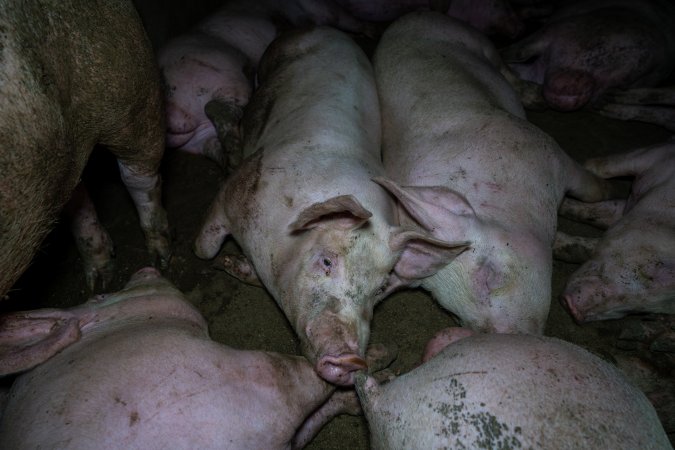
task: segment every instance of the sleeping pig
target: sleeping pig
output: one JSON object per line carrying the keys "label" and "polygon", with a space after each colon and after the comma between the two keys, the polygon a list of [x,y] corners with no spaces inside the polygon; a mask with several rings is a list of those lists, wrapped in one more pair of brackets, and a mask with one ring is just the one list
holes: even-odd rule
{"label": "sleeping pig", "polygon": [[432,12],[408,14],[392,24],[384,33],[374,54],[374,67],[381,105],[383,129],[383,157],[387,178],[376,179],[398,199],[402,224],[420,228],[445,241],[471,241],[471,247],[434,274],[421,280],[421,286],[429,291],[438,302],[457,316],[463,325],[479,331],[542,333],[551,301],[552,247],[557,221],[558,207],[566,193],[588,201],[604,199],[609,193],[606,182],[583,169],[561,150],[554,140],[527,121],[518,96],[501,72],[507,71],[493,45],[481,34],[457,20]]}
{"label": "sleeping pig", "polygon": [[646,0],[637,2],[630,0],[579,0],[566,3],[560,10],[555,12],[543,27],[521,40],[503,49],[501,54],[505,62],[522,78],[542,85],[543,98],[549,107],[563,111],[572,111],[596,102],[601,95],[610,88],[629,88],[654,86],[667,79],[675,67],[675,6],[670,0]]}
{"label": "sleeping pig", "polygon": [[563,301],[574,318],[580,322],[621,318],[627,314],[648,312],[675,314],[675,140],[661,144],[587,161],[586,167],[600,176],[607,178],[626,176],[633,177],[630,194],[626,200],[585,204],[568,199],[561,206],[561,214],[582,221],[588,221],[607,229],[602,237],[571,241],[566,235],[559,232],[556,243],[557,251],[572,243],[585,244],[589,258],[584,262],[569,278],[563,294]]}
{"label": "sleeping pig", "polygon": [[239,121],[252,93],[256,71],[263,52],[283,28],[327,24],[352,32],[365,33],[369,28],[367,24],[354,18],[332,0],[296,0],[286,1],[268,0],[252,2],[244,0],[230,0],[198,24],[195,28],[172,39],[159,50],[158,59],[164,81],[167,110],[167,146],[191,153],[207,156],[223,167],[231,169],[239,163]]}
{"label": "sleeping pig", "polygon": [[[353,391],[335,392],[335,387],[321,379],[303,357],[261,351],[239,350],[209,340],[206,321],[173,285],[151,267],[139,270],[121,291],[97,296],[84,304],[70,309],[46,309],[0,315],[0,365],[3,374],[24,371],[13,383],[7,399],[4,412],[0,411],[0,447],[8,449],[71,448],[272,449],[300,448],[335,414],[345,411],[354,414],[359,409]],[[387,365],[392,356],[383,347],[373,347],[368,359],[374,365]]]}

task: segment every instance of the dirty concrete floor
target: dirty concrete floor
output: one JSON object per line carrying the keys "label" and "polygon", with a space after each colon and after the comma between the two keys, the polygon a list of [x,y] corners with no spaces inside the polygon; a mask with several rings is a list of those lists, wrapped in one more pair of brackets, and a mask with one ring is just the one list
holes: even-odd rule
{"label": "dirty concrete floor", "polygon": [[[222,179],[221,171],[208,160],[174,151],[167,151],[162,170],[164,181],[164,199],[173,231],[173,260],[164,275],[174,282],[207,319],[213,339],[234,347],[292,353],[297,353],[297,340],[282,313],[263,289],[243,284],[196,257],[190,248],[203,216]],[[10,301],[0,304],[0,310],[27,309],[42,307],[65,307],[82,303],[89,298],[76,249],[66,227],[59,224],[48,238],[35,262],[10,293]],[[150,263],[132,203],[121,182],[113,159],[105,150],[96,150],[85,175],[101,218],[116,244],[116,276],[106,291],[115,291],[122,287],[134,271]],[[620,122],[585,112],[568,113],[539,112],[528,114],[531,120],[555,138],[566,151],[578,160],[664,141],[670,136],[665,130],[648,124]],[[392,367],[395,371],[406,372],[417,362],[427,340],[438,330],[454,324],[452,317],[434,303],[427,293],[417,290],[397,293],[376,306],[372,328],[372,342],[396,343],[400,352]],[[576,325],[557,300],[568,277],[577,266],[556,261],[554,265],[552,306],[546,333],[575,343],[601,355],[622,352],[615,346],[620,330],[630,319]],[[340,416],[325,427],[308,449],[368,449],[367,424],[362,417]],[[562,220],[561,229],[593,233]],[[230,241],[227,248],[236,249],[236,244]],[[641,351],[623,350],[628,355]]]}

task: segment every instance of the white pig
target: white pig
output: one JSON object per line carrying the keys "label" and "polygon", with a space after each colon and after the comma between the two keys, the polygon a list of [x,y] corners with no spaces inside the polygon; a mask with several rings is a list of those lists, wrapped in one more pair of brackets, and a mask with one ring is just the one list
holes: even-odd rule
{"label": "white pig", "polygon": [[377,179],[400,201],[403,224],[418,224],[439,239],[447,241],[472,241],[471,248],[421,283],[445,308],[456,314],[464,326],[483,331],[542,333],[551,301],[552,247],[556,225],[558,207],[565,193],[587,200],[600,200],[606,196],[606,182],[584,170],[563,152],[553,139],[527,121],[518,96],[499,71],[507,71],[492,44],[480,33],[456,20],[433,12],[420,12],[407,15],[392,24],[384,33],[374,54],[374,68],[380,96],[383,128],[383,157],[388,179]]}
{"label": "white pig", "polygon": [[589,449],[673,449],[652,405],[641,391],[630,383],[618,369],[582,348],[558,339],[528,335],[479,334],[458,339],[422,365],[386,384],[380,385],[371,377],[361,374],[356,377],[357,390],[369,425],[372,449],[504,448]]}
{"label": "white pig", "polygon": [[[230,0],[191,30],[174,38],[162,47],[157,54],[165,85],[167,124],[167,146],[196,154],[203,154],[225,167],[234,167],[239,161],[239,121],[253,89],[254,76],[263,52],[283,28],[323,24],[358,33],[369,32],[371,27],[349,15],[346,10],[331,0],[262,0],[253,2],[246,0]],[[206,106],[221,109],[216,112],[217,122],[213,122],[213,115]]]}
{"label": "white pig", "polygon": [[303,352],[326,380],[339,384],[353,384],[353,373],[364,366],[363,354],[369,335],[369,326],[374,304],[390,292],[413,279],[428,275],[466,248],[466,242],[447,243],[434,239],[426,233],[394,227],[394,204],[385,191],[370,179],[384,174],[380,156],[380,126],[377,96],[370,64],[362,50],[344,33],[327,27],[319,27],[306,32],[290,34],[275,41],[263,57],[259,73],[260,87],[255,93],[243,119],[245,160],[225,182],[210,209],[195,245],[197,256],[213,258],[230,233],[240,245],[248,261],[252,264],[247,273],[255,273],[283,310],[303,344]]}
{"label": "white pig", "polygon": [[[0,448],[17,450],[38,448],[101,449],[126,448],[149,449],[281,449],[300,448],[335,414],[342,412],[341,405],[354,414],[354,391],[334,393],[335,387],[321,379],[303,357],[261,351],[239,350],[211,341],[205,320],[174,286],[153,268],[139,270],[122,291],[96,296],[85,304],[69,309],[46,309],[0,315],[0,361],[3,374],[26,370],[12,384],[0,422]],[[383,348],[374,347],[369,353],[370,362],[386,365],[392,358]]]}
{"label": "white pig", "polygon": [[[568,199],[563,203],[561,214],[571,218],[587,221],[592,218],[594,223],[607,228],[602,238],[582,240],[590,256],[570,277],[563,293],[563,301],[574,318],[580,322],[620,318],[634,312],[675,313],[675,140],[666,143],[587,161],[586,168],[605,178],[624,176],[634,177],[628,200],[585,204]],[[555,246],[565,247],[571,242],[560,232]]]}

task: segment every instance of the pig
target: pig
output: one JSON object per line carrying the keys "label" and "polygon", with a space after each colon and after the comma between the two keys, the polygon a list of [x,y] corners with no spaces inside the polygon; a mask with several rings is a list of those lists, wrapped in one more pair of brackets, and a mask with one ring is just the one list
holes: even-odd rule
{"label": "pig", "polygon": [[258,75],[261,84],[248,106],[242,121],[244,161],[225,181],[209,209],[195,243],[195,255],[207,259],[215,257],[227,236],[231,234],[244,253],[234,265],[249,277],[256,277],[280,306],[300,339],[303,352],[323,378],[335,384],[352,385],[354,372],[364,367],[363,352],[368,339],[374,304],[396,289],[430,273],[467,248],[467,242],[447,242],[433,238],[428,232],[399,227],[396,223],[394,204],[385,191],[370,179],[384,174],[380,156],[380,118],[372,68],[364,53],[348,35],[327,26],[301,32],[290,33],[277,39],[268,49],[261,62]]}
{"label": "pig", "polygon": [[[576,321],[583,322],[621,318],[631,313],[660,313],[675,314],[675,139],[667,142],[618,154],[587,160],[585,167],[602,177],[633,177],[630,193],[626,201],[584,203],[566,199],[561,208],[561,215],[578,220],[590,222],[607,229],[600,238],[589,238],[580,243],[587,246],[590,257],[569,277],[562,296],[562,301]],[[557,250],[570,242],[560,232],[556,242]]]}
{"label": "pig", "polygon": [[[340,402],[352,414],[358,406],[354,391],[336,392],[336,388],[319,377],[305,358],[297,356],[261,351],[235,349],[211,340],[203,317],[169,281],[162,277],[156,269],[149,267],[138,271],[121,291],[96,296],[84,304],[68,309],[46,309],[11,313],[0,317],[0,359],[3,372],[21,372],[12,385],[0,423],[0,447],[9,449],[60,448],[116,448],[285,449],[302,448],[330,417],[324,412],[341,413]],[[368,353],[374,364],[389,364],[392,356],[380,345]]]}
{"label": "pig", "polygon": [[502,49],[501,55],[506,63],[522,78],[542,85],[542,97],[548,107],[562,111],[573,111],[594,103],[610,88],[652,87],[668,78],[675,66],[675,6],[668,0],[652,0],[637,2],[629,0],[585,0],[568,3],[554,14],[544,26],[522,40]]}
{"label": "pig", "polygon": [[521,334],[476,334],[452,342],[425,363],[386,384],[381,384],[363,372],[356,375],[356,388],[368,423],[372,449],[447,448],[525,448],[672,449],[655,410],[643,393],[628,381],[619,369],[580,347],[556,338]]}
{"label": "pig", "polygon": [[421,10],[433,10],[461,20],[473,26],[482,32],[492,36],[503,36],[514,38],[522,33],[525,25],[508,0],[446,0],[442,1],[434,0],[338,0],[338,2],[357,18],[369,21],[382,22],[392,21],[409,12]]}
{"label": "pig", "polygon": [[635,120],[650,123],[661,126],[675,134],[675,86],[652,88],[636,88],[624,90],[610,90],[603,95],[598,104],[594,106],[593,111],[605,116],[622,120]]}
{"label": "pig", "polygon": [[455,315],[464,327],[485,332],[542,334],[551,301],[552,247],[557,223],[557,210],[566,193],[584,200],[601,200],[610,195],[609,183],[587,171],[565,154],[552,138],[527,121],[518,96],[500,71],[507,71],[493,45],[480,33],[457,20],[432,12],[420,12],[407,15],[394,22],[384,33],[375,51],[373,62],[381,107],[383,135],[382,150],[386,176],[376,178],[398,201],[401,225],[428,231],[436,238],[449,242],[469,241],[470,248],[429,276],[411,284],[428,290],[441,305]]}
{"label": "pig", "polygon": [[[174,38],[159,50],[158,61],[165,85],[167,128],[167,146],[210,158],[224,168],[231,169],[239,163],[239,121],[253,89],[255,72],[263,52],[283,27],[330,24],[348,31],[363,33],[370,29],[367,24],[352,17],[338,5],[330,0],[297,0],[282,2],[271,0],[253,2],[240,0],[228,2],[201,22],[192,30]],[[213,122],[215,116],[220,120]]]}
{"label": "pig", "polygon": [[[97,1],[66,0],[45,5],[15,0],[5,0],[0,9],[0,48],[3,63],[0,72],[0,200],[0,298],[5,294],[27,267],[77,185],[90,153],[97,144],[107,147],[117,158],[121,176],[135,204],[150,252],[160,265],[166,265],[170,257],[168,222],[161,201],[161,183],[159,168],[164,149],[163,124],[159,74],[139,18],[131,3],[125,0]],[[97,272],[100,267],[88,268]]]}

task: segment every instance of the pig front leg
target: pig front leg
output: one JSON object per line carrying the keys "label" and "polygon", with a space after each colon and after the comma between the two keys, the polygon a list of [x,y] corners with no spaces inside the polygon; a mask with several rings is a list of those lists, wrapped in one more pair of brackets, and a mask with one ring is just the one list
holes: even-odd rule
{"label": "pig front leg", "polygon": [[675,132],[675,86],[660,88],[639,88],[624,90],[613,90],[606,93],[595,106],[594,111],[604,116],[621,120],[633,120],[656,124],[669,130]]}
{"label": "pig front leg", "polygon": [[240,164],[243,157],[240,139],[239,123],[243,114],[243,107],[232,100],[222,99],[214,99],[207,103],[204,108],[205,114],[213,124],[216,131],[217,140],[220,145],[216,145],[205,143],[203,150],[205,155],[221,166],[221,168],[227,172],[235,169]]}
{"label": "pig front leg", "polygon": [[214,262],[213,267],[219,270],[223,270],[230,275],[247,284],[260,287],[264,287],[258,276],[254,267],[244,255],[219,255]]}
{"label": "pig front leg", "polygon": [[105,289],[112,278],[114,265],[114,252],[113,243],[109,235],[99,222],[94,205],[84,185],[79,183],[64,210],[65,214],[69,217],[71,230],[78,250],[83,262],[86,280],[89,290],[93,292],[98,288]]}

